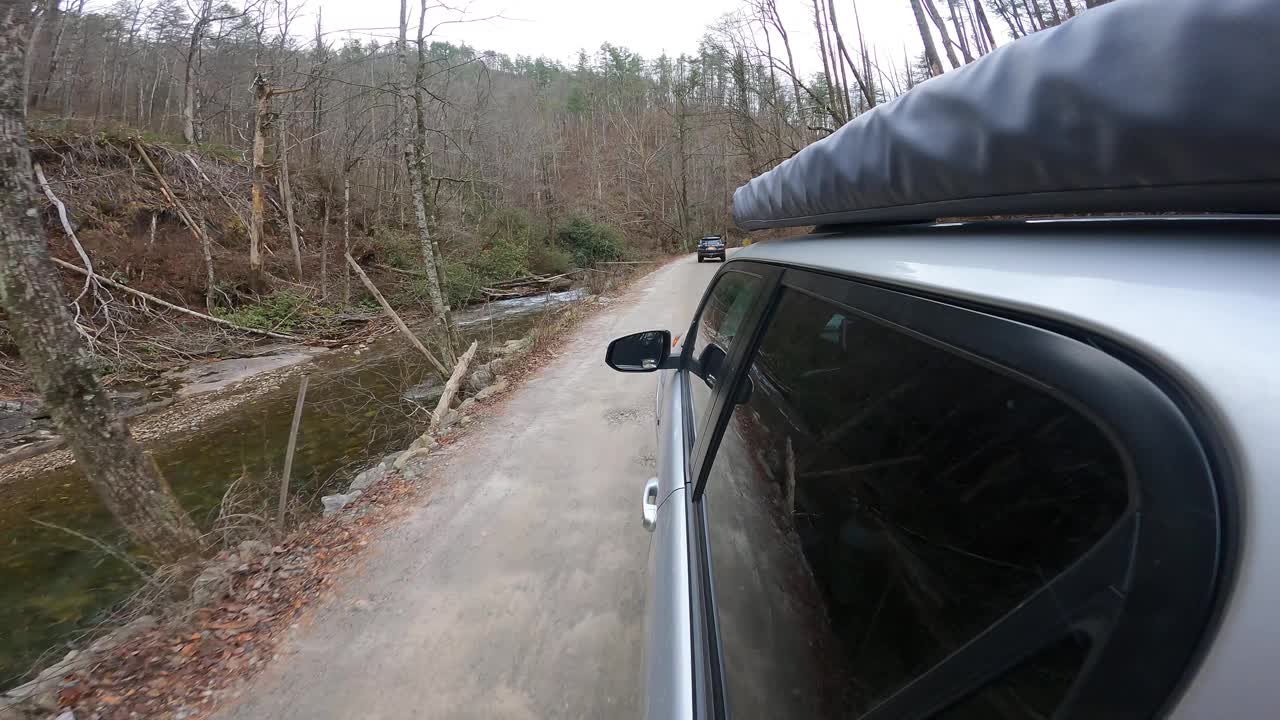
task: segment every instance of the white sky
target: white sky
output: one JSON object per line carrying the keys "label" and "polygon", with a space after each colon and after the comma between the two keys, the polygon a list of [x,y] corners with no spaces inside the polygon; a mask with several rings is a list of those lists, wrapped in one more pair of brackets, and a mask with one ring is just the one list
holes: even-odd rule
{"label": "white sky", "polygon": [[[442,39],[465,42],[477,49],[516,55],[545,56],[572,65],[580,48],[592,52],[605,42],[626,47],[651,60],[664,52],[673,55],[696,52],[699,41],[709,26],[724,14],[743,7],[743,0],[482,0],[456,0],[470,18],[500,17],[443,27],[437,33]],[[877,48],[882,63],[900,65],[904,44],[913,56],[919,53],[920,43],[908,0],[857,0],[866,41]],[[308,14],[323,8],[325,32],[351,28],[369,28],[357,34],[392,40],[399,10],[399,0],[306,0]],[[811,0],[778,0],[801,68],[808,73],[820,68],[811,18]],[[838,16],[847,43],[855,41],[853,6],[850,0],[836,0]],[[428,16],[443,19],[451,14],[437,9]],[[419,4],[410,0],[411,10]]]}

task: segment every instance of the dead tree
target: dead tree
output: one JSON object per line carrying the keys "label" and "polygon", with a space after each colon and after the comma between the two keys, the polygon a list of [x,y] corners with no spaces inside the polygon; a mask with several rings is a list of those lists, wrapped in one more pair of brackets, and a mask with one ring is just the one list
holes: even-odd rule
{"label": "dead tree", "polygon": [[38,388],[83,473],[105,505],[140,547],[159,562],[182,562],[199,550],[199,532],[177,501],[154,462],[133,439],[94,372],[92,357],[77,333],[50,259],[39,212],[35,205],[31,163],[22,116],[26,18],[31,3],[15,3],[0,9],[0,283],[5,311],[19,322],[10,322],[11,332]]}
{"label": "dead tree", "polygon": [[921,3],[930,0],[910,0],[918,29],[924,46],[925,56],[929,71],[932,77],[940,76],[943,72],[942,65],[928,25],[928,21]]}
{"label": "dead tree", "polygon": [[[274,97],[300,92],[303,88],[294,88],[281,90],[273,89],[268,78],[260,72],[255,75],[254,84],[256,108],[252,156],[252,175],[249,264],[253,290],[260,291],[265,285],[265,275],[261,253],[264,228],[266,175],[269,167],[265,159],[266,140],[272,129],[273,117],[271,110],[271,101]],[[298,274],[302,275],[296,235],[293,235],[295,256],[298,260]]]}

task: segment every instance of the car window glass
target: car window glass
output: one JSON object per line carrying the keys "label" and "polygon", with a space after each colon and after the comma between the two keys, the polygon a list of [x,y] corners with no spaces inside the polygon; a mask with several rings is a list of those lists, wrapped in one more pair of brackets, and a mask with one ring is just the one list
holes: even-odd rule
{"label": "car window glass", "polygon": [[727,272],[718,279],[699,316],[696,334],[688,357],[692,358],[694,379],[689,383],[695,421],[694,428],[700,429],[710,408],[712,387],[722,374],[722,366],[762,285],[760,277],[739,272]]}
{"label": "car window glass", "polygon": [[1087,657],[1090,647],[1087,636],[1068,635],[973,695],[934,716],[934,720],[1022,720],[1030,718],[1050,718],[1065,698]]}
{"label": "car window glass", "polygon": [[858,716],[908,684],[998,620],[1093,546],[1124,512],[1128,502],[1124,462],[1099,428],[1063,401],[996,369],[812,296],[786,290],[748,370],[749,397],[734,408],[712,462],[702,497],[727,705],[735,717]]}

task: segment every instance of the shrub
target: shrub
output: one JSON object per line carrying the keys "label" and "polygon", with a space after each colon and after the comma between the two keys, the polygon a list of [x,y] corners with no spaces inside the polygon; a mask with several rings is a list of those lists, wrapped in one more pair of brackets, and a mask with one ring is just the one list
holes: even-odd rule
{"label": "shrub", "polygon": [[275,293],[256,304],[242,306],[233,310],[215,309],[214,315],[239,325],[264,330],[288,331],[302,324],[307,318],[306,308],[314,304],[305,296],[290,290]]}
{"label": "shrub", "polygon": [[379,249],[386,264],[403,269],[419,269],[422,264],[421,250],[415,234],[410,232],[388,227],[380,227],[375,229],[373,239],[375,244]]}
{"label": "shrub", "polygon": [[599,262],[615,261],[621,259],[623,252],[622,240],[617,230],[611,226],[601,223],[596,223],[581,215],[575,215],[557,232],[557,240],[571,255],[574,265],[581,267],[589,267]]}
{"label": "shrub", "polygon": [[471,262],[471,266],[485,282],[497,282],[517,278],[528,274],[528,254],[526,245],[521,241],[505,238],[497,238]]}
{"label": "shrub", "polygon": [[566,272],[573,267],[573,258],[569,252],[559,247],[542,245],[530,249],[529,257],[529,268],[533,273],[558,275]]}

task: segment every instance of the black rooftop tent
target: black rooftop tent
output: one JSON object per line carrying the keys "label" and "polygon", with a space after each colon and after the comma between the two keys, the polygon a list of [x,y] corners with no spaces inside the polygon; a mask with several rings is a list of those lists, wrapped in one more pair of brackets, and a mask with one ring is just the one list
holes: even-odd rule
{"label": "black rooftop tent", "polygon": [[872,109],[735,191],[734,220],[741,229],[860,223],[922,222],[944,217],[1112,212],[1280,212],[1280,0],[1119,0],[1012,43],[964,67],[924,83],[892,101]]}

